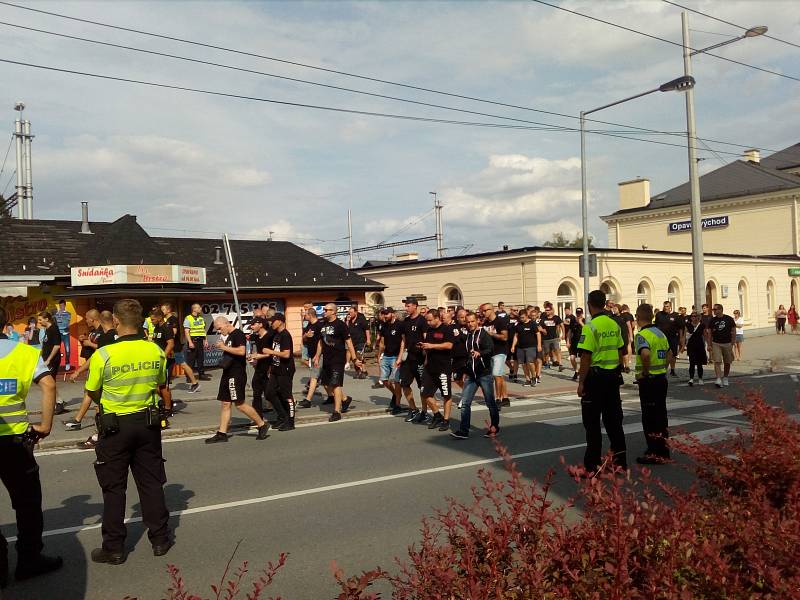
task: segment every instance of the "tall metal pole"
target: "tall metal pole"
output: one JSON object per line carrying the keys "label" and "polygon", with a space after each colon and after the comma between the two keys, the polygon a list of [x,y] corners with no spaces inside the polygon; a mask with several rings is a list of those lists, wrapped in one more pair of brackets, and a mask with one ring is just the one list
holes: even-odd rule
{"label": "tall metal pole", "polygon": [[[692,259],[693,273],[693,298],[695,310],[700,311],[705,299],[704,257],[703,248],[699,176],[697,166],[696,136],[693,89],[689,88],[686,92],[687,142],[688,152],[690,189]],[[692,75],[688,15],[684,10],[681,15],[682,21],[684,73],[687,77]]]}
{"label": "tall metal pole", "polygon": [[26,214],[28,219],[33,219],[33,207],[32,209],[33,197],[32,170],[31,165],[31,143],[32,139],[30,123],[27,119],[23,124],[23,135],[24,133],[23,145],[25,152],[25,163],[24,167],[25,171],[26,193],[25,197],[26,207]]}
{"label": "tall metal pole", "polygon": [[348,246],[349,264],[349,268],[353,270],[354,264],[353,251],[352,228],[351,211],[352,210],[348,209]]}
{"label": "tall metal pole", "polygon": [[591,318],[588,309],[588,297],[590,290],[589,257],[588,216],[588,203],[587,186],[586,163],[586,149],[585,112],[580,112],[581,161],[581,199],[583,242],[582,258],[583,270],[583,300],[584,314],[587,320]]}
{"label": "tall metal pole", "polygon": [[232,290],[234,300],[236,317],[233,322],[235,326],[238,317],[241,326],[242,325],[240,311],[240,305],[238,299],[238,282],[236,276],[233,257],[228,235],[226,232],[223,236],[223,242]]}
{"label": "tall metal pole", "polygon": [[429,192],[434,198],[435,220],[435,233],[437,249],[437,258],[443,258],[444,254],[443,249],[443,238],[442,215],[442,206],[438,200],[438,196],[437,192],[433,191]]}
{"label": "tall metal pole", "polygon": [[19,209],[19,219],[26,219],[25,186],[24,173],[25,175],[24,162],[23,129],[21,117],[15,121],[16,162],[16,182],[17,202]]}

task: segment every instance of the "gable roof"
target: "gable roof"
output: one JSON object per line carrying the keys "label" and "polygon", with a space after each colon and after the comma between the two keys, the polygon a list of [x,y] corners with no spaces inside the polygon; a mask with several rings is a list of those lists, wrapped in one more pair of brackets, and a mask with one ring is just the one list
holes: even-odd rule
{"label": "gable roof", "polygon": [[[221,239],[151,237],[137,222],[134,215],[125,215],[112,222],[90,222],[91,234],[80,234],[82,221],[3,219],[0,223],[2,230],[0,237],[0,276],[68,278],[71,267],[113,264],[177,264],[207,268],[207,288],[229,288],[227,264],[215,264],[217,246],[223,246]],[[261,289],[385,289],[384,285],[361,276],[296,245],[286,241],[266,241],[230,240],[239,287]]]}
{"label": "gable roof", "polygon": [[[800,188],[800,176],[778,170],[769,166],[771,164],[786,164],[793,148],[797,147],[800,153],[800,143],[765,159],[760,163],[737,160],[699,177],[701,202],[711,201]],[[660,209],[689,204],[691,196],[690,183],[686,182],[678,186],[651,197],[647,206],[618,210],[609,216],[615,216]],[[783,158],[771,159],[782,153],[786,153]]]}
{"label": "gable roof", "polygon": [[777,170],[784,170],[796,167],[800,167],[800,143],[791,146],[762,159],[760,164],[765,167]]}

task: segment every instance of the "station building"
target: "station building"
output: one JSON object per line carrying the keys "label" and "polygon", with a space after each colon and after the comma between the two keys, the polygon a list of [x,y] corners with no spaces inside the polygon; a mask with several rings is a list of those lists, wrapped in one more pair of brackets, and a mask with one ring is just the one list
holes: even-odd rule
{"label": "station building", "polygon": [[[6,308],[15,330],[22,332],[30,318],[43,310],[54,312],[63,298],[72,317],[70,329],[70,365],[78,366],[78,336],[87,331],[81,317],[88,309],[110,310],[118,298],[138,299],[146,311],[164,301],[170,302],[182,320],[194,302],[201,303],[210,339],[214,339],[212,321],[215,316],[226,316],[247,331],[254,307],[266,304],[287,316],[287,326],[293,336],[296,353],[301,349],[301,308],[309,302],[321,311],[321,305],[334,301],[344,312],[350,304],[365,304],[365,293],[383,290],[383,285],[339,266],[290,242],[261,240],[230,240],[238,288],[239,308],[235,305],[222,239],[150,236],[138,223],[134,215],[125,215],[112,222],[4,219],[0,220],[0,305]],[[220,352],[208,352],[206,361],[211,367],[220,360]]]}
{"label": "station building", "polygon": [[[744,157],[700,177],[707,303],[722,303],[728,313],[740,308],[748,330],[773,327],[776,308],[800,303],[800,143],[760,160],[758,151],[748,151]],[[558,311],[581,304],[583,285],[579,275],[580,249],[568,248],[526,247],[440,259],[395,261],[391,263],[369,263],[357,272],[386,286],[385,290],[368,294],[367,303],[399,306],[404,296],[417,295],[428,306],[463,305],[472,308],[483,302],[505,302],[507,306],[539,305],[548,300],[557,305]],[[644,302],[659,305],[666,300],[691,310],[693,297],[689,182],[651,197],[648,180],[641,178],[619,184],[619,210],[602,218],[609,229],[609,247],[592,249],[597,258],[597,275],[590,278],[592,289],[602,289],[610,299],[634,306]]]}

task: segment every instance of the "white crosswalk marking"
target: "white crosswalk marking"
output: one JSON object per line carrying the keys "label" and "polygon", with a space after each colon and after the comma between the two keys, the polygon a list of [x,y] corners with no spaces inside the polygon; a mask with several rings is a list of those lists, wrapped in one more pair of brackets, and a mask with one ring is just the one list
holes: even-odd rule
{"label": "white crosswalk marking", "polygon": [[712,404],[719,404],[715,401],[711,400],[706,400],[698,399],[694,400],[676,401],[670,401],[670,397],[667,400],[667,407],[668,411],[677,410],[702,406],[706,406]]}
{"label": "white crosswalk marking", "polygon": [[796,375],[798,374],[793,374],[789,376],[791,377],[791,379],[795,382],[799,382],[800,380],[800,376]]}
{"label": "white crosswalk marking", "polygon": [[[691,434],[702,443],[710,443],[723,440],[735,436],[737,427],[733,426],[725,426],[727,427],[722,427],[694,432]],[[677,440],[685,443],[689,441],[688,437],[684,435],[674,437]]]}
{"label": "white crosswalk marking", "polygon": [[741,411],[735,408],[729,407],[731,408],[725,408],[713,411],[694,413],[690,416],[700,418],[724,418],[734,416],[739,416],[743,413]]}
{"label": "white crosswalk marking", "polygon": [[[629,434],[641,432],[643,431],[643,425],[640,420],[639,422],[623,423],[623,429],[625,434]],[[692,423],[692,419],[672,418],[669,421],[669,427],[690,424],[688,423]]]}

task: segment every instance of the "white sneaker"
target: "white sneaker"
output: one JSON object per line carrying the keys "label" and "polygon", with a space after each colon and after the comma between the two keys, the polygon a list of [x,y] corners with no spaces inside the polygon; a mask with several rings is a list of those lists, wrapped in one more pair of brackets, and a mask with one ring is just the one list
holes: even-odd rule
{"label": "white sneaker", "polygon": [[698,385],[702,386],[703,384],[704,386],[704,382],[702,378],[699,378],[698,381]]}
{"label": "white sneaker", "polygon": [[694,379],[690,378],[687,383],[688,386],[693,386],[694,384]]}
{"label": "white sneaker", "polygon": [[715,384],[717,388],[721,388],[723,386],[722,379],[720,378],[718,378],[715,380]]}
{"label": "white sneaker", "polygon": [[722,385],[725,387],[728,387],[729,385],[728,377],[723,377],[722,381]]}
{"label": "white sneaker", "polygon": [[460,410],[463,408],[463,401],[459,401],[457,408]]}

